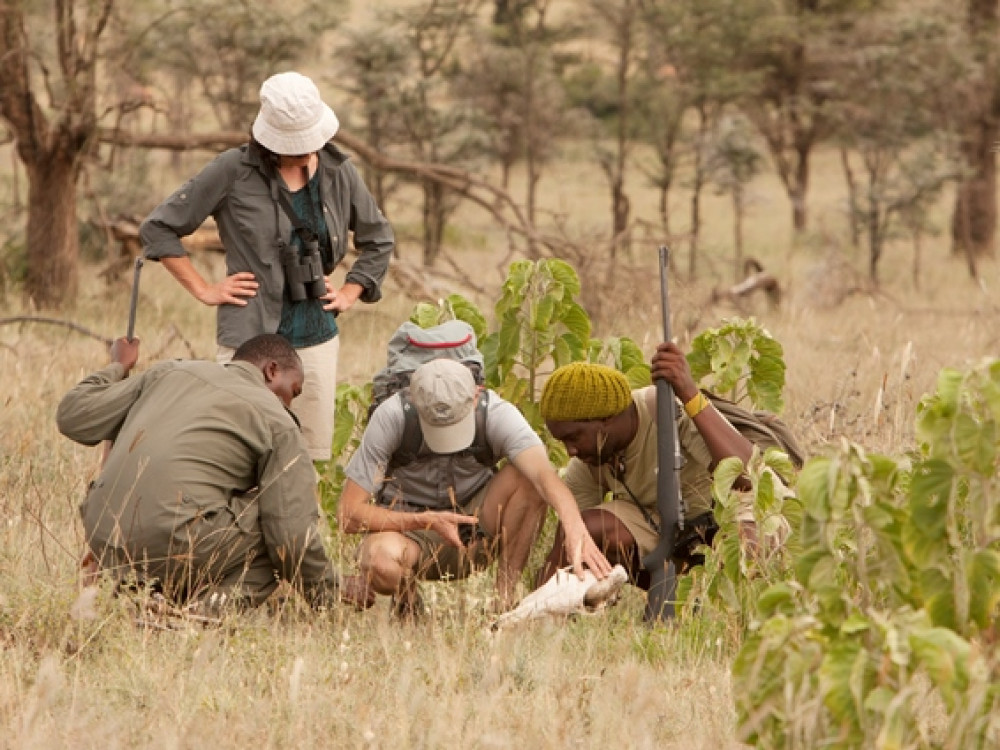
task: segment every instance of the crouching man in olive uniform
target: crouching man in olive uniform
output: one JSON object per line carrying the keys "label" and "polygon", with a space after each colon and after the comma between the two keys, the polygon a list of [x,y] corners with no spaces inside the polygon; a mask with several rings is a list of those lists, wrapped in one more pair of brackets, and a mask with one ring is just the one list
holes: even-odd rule
{"label": "crouching man in olive uniform", "polygon": [[132,575],[148,585],[157,585],[174,604],[204,601],[213,594],[239,605],[257,606],[275,590],[280,580],[288,581],[314,605],[328,604],[339,597],[340,581],[323,547],[319,533],[314,469],[300,431],[287,406],[303,387],[302,363],[293,348],[280,336],[268,334],[252,338],[237,350],[230,365],[201,361],[160,362],[139,375],[126,377],[138,358],[138,340],[117,339],[111,348],[112,364],[80,381],[61,401],[56,416],[61,433],[84,445],[115,441],[99,476],[92,484],[81,508],[87,543],[102,567],[121,581]]}

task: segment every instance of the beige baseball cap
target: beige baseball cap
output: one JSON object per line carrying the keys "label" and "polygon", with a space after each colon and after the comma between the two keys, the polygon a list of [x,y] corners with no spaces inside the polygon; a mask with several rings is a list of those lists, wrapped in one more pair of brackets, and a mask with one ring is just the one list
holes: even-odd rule
{"label": "beige baseball cap", "polygon": [[419,366],[410,378],[409,397],[417,412],[424,439],[428,447],[435,453],[444,454],[456,453],[470,447],[475,437],[475,406],[478,389],[470,369],[458,361],[447,359],[436,359]]}

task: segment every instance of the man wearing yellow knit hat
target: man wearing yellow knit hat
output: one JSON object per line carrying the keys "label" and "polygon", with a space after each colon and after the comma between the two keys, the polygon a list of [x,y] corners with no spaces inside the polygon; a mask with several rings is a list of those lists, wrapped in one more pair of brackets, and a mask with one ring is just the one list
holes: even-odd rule
{"label": "man wearing yellow knit hat", "polygon": [[[588,530],[611,564],[621,563],[637,585],[648,588],[648,573],[641,568],[641,560],[656,546],[660,531],[657,503],[657,438],[655,385],[632,391],[624,374],[604,365],[578,362],[557,369],[545,384],[540,401],[541,412],[552,435],[564,443],[571,458],[563,477],[576,499]],[[720,460],[734,455],[747,463],[755,447],[701,393],[691,374],[685,355],[674,343],[660,343],[652,360],[652,377],[666,379],[684,408],[678,408],[678,435],[683,461],[679,479],[685,510],[685,530],[678,537],[674,558],[680,572],[701,560],[693,551],[702,543],[710,543],[716,529],[712,513],[711,472]],[[565,564],[561,528],[538,578],[541,584]]]}

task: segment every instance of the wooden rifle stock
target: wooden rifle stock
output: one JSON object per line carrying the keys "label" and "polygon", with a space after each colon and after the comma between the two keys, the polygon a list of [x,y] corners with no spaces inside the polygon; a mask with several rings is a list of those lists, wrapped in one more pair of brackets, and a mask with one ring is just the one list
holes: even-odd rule
{"label": "wooden rifle stock", "polygon": [[[675,410],[676,404],[672,386],[665,380],[659,378],[656,382],[658,458],[657,503],[660,519],[660,539],[655,549],[643,558],[643,567],[650,572],[650,584],[644,618],[650,623],[673,617],[676,586],[676,572],[671,562],[674,549],[677,529],[683,526],[683,520],[679,480],[681,461]],[[667,286],[668,247],[662,245],[659,249],[659,264],[664,341],[671,341],[670,317]]]}

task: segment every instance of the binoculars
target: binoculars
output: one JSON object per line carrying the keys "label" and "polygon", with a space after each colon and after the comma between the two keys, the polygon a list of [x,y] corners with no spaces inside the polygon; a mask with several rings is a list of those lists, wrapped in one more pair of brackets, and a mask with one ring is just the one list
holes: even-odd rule
{"label": "binoculars", "polygon": [[318,299],[326,295],[326,286],[319,246],[317,239],[303,241],[303,249],[300,255],[295,246],[281,242],[280,257],[290,298],[294,303],[310,299]]}

